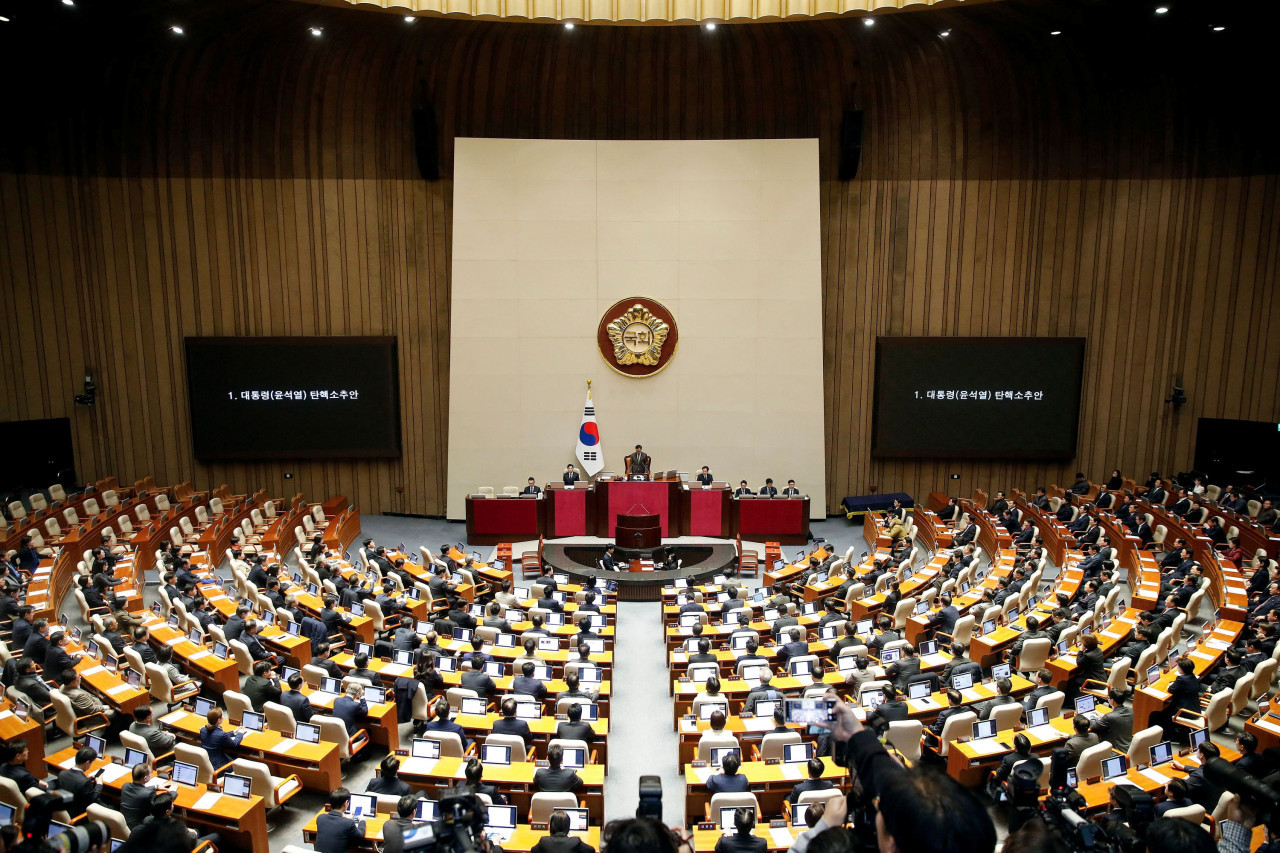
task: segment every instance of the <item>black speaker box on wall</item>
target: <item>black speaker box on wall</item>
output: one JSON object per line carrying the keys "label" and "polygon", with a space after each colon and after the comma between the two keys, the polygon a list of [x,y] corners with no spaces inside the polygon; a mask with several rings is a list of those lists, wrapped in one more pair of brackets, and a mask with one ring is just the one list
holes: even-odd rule
{"label": "black speaker box on wall", "polygon": [[440,179],[438,135],[438,129],[434,109],[428,104],[413,109],[413,138],[416,158],[419,171],[424,180],[432,181]]}
{"label": "black speaker box on wall", "polygon": [[844,109],[842,117],[839,156],[838,176],[840,180],[850,181],[856,177],[861,155],[864,115],[861,109]]}

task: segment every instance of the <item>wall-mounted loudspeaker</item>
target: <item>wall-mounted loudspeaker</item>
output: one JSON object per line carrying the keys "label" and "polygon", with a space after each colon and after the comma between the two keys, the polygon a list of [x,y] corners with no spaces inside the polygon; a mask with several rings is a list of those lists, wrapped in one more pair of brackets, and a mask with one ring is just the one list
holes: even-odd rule
{"label": "wall-mounted loudspeaker", "polygon": [[838,176],[840,180],[850,181],[856,177],[861,155],[864,117],[863,111],[859,109],[844,109],[842,119],[840,140]]}

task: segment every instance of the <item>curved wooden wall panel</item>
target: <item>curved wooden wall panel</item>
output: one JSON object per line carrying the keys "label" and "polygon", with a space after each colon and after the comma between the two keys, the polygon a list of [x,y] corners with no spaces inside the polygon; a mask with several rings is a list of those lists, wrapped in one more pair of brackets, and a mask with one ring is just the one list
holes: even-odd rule
{"label": "curved wooden wall panel", "polygon": [[[11,133],[0,139],[0,314],[9,333],[1,337],[0,418],[73,416],[80,474],[250,488],[278,482],[277,493],[344,494],[369,512],[443,513],[446,453],[452,141],[455,135],[586,138],[817,137],[821,139],[829,502],[870,489],[969,493],[973,487],[1029,487],[1085,472],[1188,467],[1199,415],[1280,420],[1280,204],[1276,148],[1258,145],[1266,118],[1237,79],[1262,79],[1264,26],[1205,46],[1203,33],[1189,26],[1164,40],[1133,38],[1142,22],[1080,0],[1050,19],[1045,4],[1021,0],[884,17],[874,29],[847,20],[727,27],[582,27],[423,20],[410,27],[392,16],[275,0],[231,0],[192,12],[188,39],[156,40],[170,7],[143,3],[129,21],[89,17],[81,29],[0,33],[0,68],[32,84],[13,95]],[[191,455],[182,353],[184,335],[393,334],[400,338],[404,458],[394,461],[199,466]],[[1078,461],[1064,465],[869,459],[873,346],[876,335],[1084,335],[1090,339]],[[426,183],[417,176],[408,117],[419,83],[441,122],[443,181]],[[855,102],[866,110],[867,130],[858,179],[835,180],[841,110]],[[87,367],[103,390],[92,412],[71,405]],[[1162,402],[1175,379],[1187,388],[1191,403],[1176,415]],[[1068,47],[1045,34],[1065,20],[1081,33]]]}

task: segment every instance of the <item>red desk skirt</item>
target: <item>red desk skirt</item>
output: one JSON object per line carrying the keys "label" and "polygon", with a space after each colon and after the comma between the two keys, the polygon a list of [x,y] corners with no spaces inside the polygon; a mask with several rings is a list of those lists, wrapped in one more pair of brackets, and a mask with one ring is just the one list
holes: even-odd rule
{"label": "red desk skirt", "polygon": [[723,489],[707,489],[693,488],[689,490],[690,508],[690,529],[687,535],[718,537],[722,535],[725,520],[723,516],[725,505]]}
{"label": "red desk skirt", "polygon": [[498,535],[514,538],[537,538],[539,534],[537,509],[540,501],[535,499],[520,499],[491,499],[471,501],[469,505],[473,514],[473,532],[480,535]]}
{"label": "red desk skirt", "polygon": [[738,534],[744,538],[753,537],[757,538],[799,535],[808,531],[808,500],[778,499],[737,500],[739,521]]}
{"label": "red desk skirt", "polygon": [[570,489],[549,489],[547,494],[554,503],[554,529],[550,532],[553,537],[576,536],[588,535],[587,524],[587,505],[589,490],[584,488]]}
{"label": "red desk skirt", "polygon": [[633,511],[633,507],[643,507],[634,511],[661,515],[662,537],[669,536],[670,513],[674,510],[669,504],[670,482],[646,482],[624,481],[607,483],[608,494],[606,522],[607,526],[606,536],[611,538],[616,535],[617,517],[619,513],[625,514]]}

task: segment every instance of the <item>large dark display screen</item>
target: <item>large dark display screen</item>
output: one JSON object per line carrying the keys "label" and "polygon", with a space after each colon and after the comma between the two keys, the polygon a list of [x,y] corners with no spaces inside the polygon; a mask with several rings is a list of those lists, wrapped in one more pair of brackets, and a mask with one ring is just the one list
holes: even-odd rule
{"label": "large dark display screen", "polygon": [[979,457],[1067,459],[1075,456],[1085,343],[1084,338],[939,338],[881,337],[877,340],[873,454],[879,456],[935,458]]}
{"label": "large dark display screen", "polygon": [[200,460],[367,457],[395,457],[401,455],[396,338],[392,337],[213,338],[185,339],[191,422],[196,456]]}

